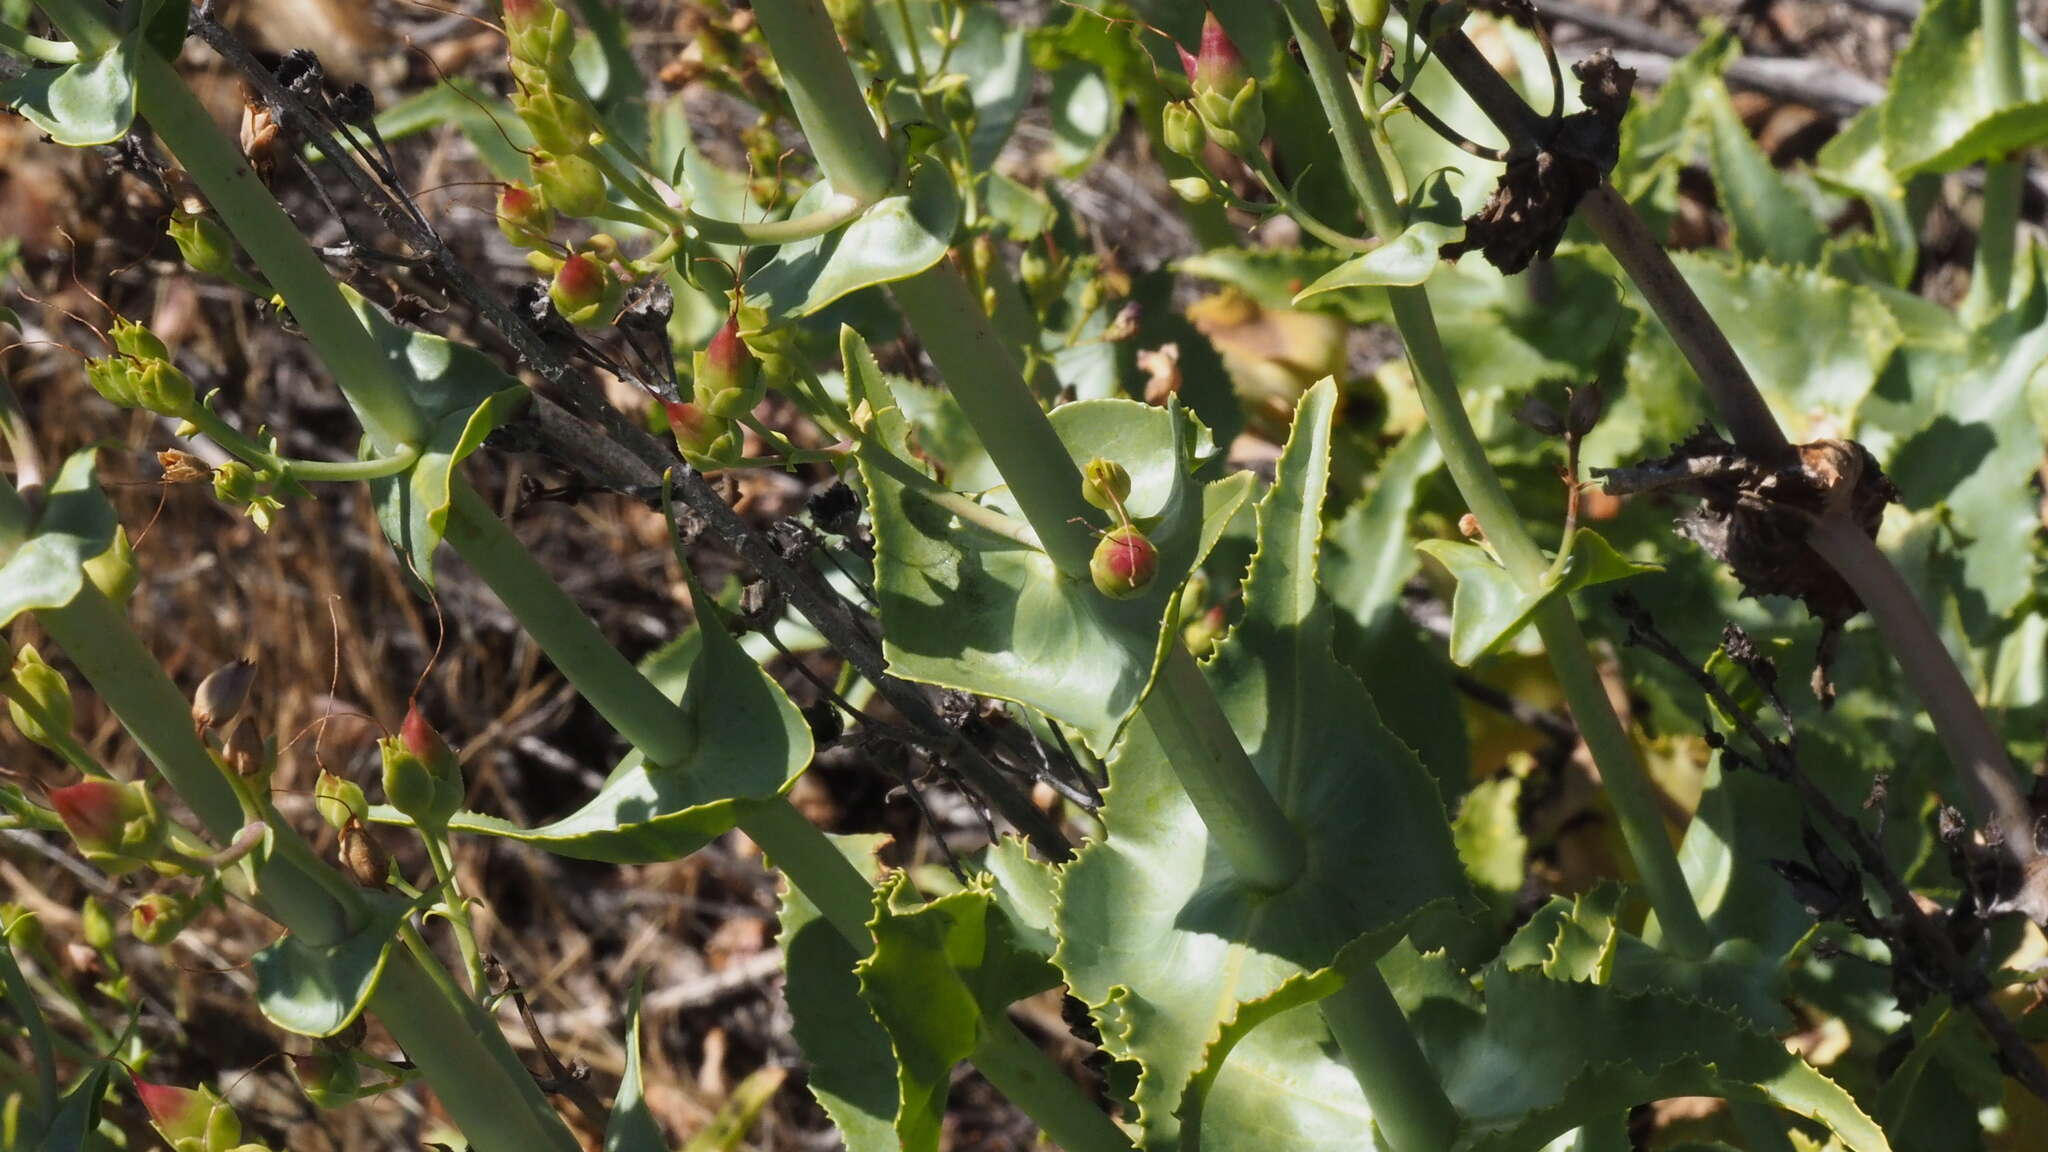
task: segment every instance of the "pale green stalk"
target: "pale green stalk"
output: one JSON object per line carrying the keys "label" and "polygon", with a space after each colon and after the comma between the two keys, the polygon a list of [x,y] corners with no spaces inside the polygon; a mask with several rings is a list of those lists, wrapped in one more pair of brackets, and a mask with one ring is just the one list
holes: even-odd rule
{"label": "pale green stalk", "polygon": [[[2024,164],[2009,155],[1987,162],[1981,201],[1981,215],[1970,300],[1979,315],[1988,318],[2005,310],[2011,298],[2024,169]],[[1985,47],[1985,65],[1979,79],[1993,107],[2003,107],[2021,102],[2024,97],[2018,0],[1981,0],[1979,11]]]}

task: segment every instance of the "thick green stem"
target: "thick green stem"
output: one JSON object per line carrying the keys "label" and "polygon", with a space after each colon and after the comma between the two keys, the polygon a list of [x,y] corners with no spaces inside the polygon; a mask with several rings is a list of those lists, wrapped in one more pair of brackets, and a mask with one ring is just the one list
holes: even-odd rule
{"label": "thick green stem", "polygon": [[1159,681],[1131,722],[1135,730],[1146,730],[1162,750],[1211,837],[1217,841],[1239,876],[1250,884],[1270,890],[1281,890],[1299,874],[1307,861],[1303,837],[1283,813],[1266,784],[1246,758],[1239,741],[1192,655],[1177,642],[1169,653]]}
{"label": "thick green stem", "polygon": [[560,670],[606,721],[654,765],[682,764],[695,748],[695,735],[677,707],[612,646],[468,484],[458,475],[451,484],[454,500],[445,537],[486,582]]}
{"label": "thick green stem", "polygon": [[1086,502],[1079,468],[1053,428],[965,278],[947,261],[893,288],[896,299],[1003,478],[1024,517],[1059,570],[1069,578],[1086,581],[1094,545],[1091,532],[1103,515]]}
{"label": "thick green stem", "polygon": [[77,44],[54,41],[33,35],[5,21],[0,21],[0,48],[34,61],[53,64],[70,64],[76,62],[82,57]]}
{"label": "thick green stem", "polygon": [[1356,1075],[1370,1105],[1374,1122],[1392,1147],[1406,1152],[1429,1152],[1450,1147],[1461,1120],[1444,1093],[1400,1007],[1376,966],[1355,963],[1341,990],[1321,1002],[1324,1020]]}
{"label": "thick green stem", "polygon": [[837,192],[870,204],[882,198],[895,182],[898,165],[863,96],[828,14],[816,0],[759,0],[752,8],[773,51],[784,86],[823,172]]}
{"label": "thick green stem", "polygon": [[[1989,317],[2003,311],[2010,302],[2024,170],[2023,165],[2010,156],[1987,163],[1981,203],[1981,216],[1970,301],[1978,315]],[[2008,107],[2024,100],[2018,6],[2016,0],[1981,0],[1980,13],[1986,60],[1980,79],[1992,107]]]}
{"label": "thick green stem", "polygon": [[[1554,600],[1537,614],[1536,622],[1572,712],[1608,788],[1648,896],[1670,941],[1682,954],[1705,955],[1711,941],[1680,870],[1638,753],[1614,712],[1568,604]],[[1526,591],[1539,588],[1549,564],[1514,508],[1470,422],[1445,355],[1427,296],[1421,288],[1389,289],[1396,324],[1404,339],[1427,418],[1457,487],[1513,580]],[[1336,136],[1344,167],[1370,226],[1383,239],[1396,234],[1405,223],[1346,70],[1311,0],[1278,0],[1292,23],[1305,65]]]}

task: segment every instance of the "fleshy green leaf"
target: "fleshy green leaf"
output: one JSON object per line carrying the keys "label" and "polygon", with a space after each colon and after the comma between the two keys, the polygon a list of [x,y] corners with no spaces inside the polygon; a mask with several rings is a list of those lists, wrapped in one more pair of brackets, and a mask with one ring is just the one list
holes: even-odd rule
{"label": "fleshy green leaf", "polygon": [[63,66],[37,66],[0,85],[0,103],[26,117],[57,144],[80,147],[112,143],[127,134],[135,116],[135,75],[143,45],[144,29],[139,27],[120,38],[107,52]]}
{"label": "fleshy green leaf", "polygon": [[94,1137],[100,1122],[100,1111],[110,1083],[115,1065],[110,1061],[97,1061],[56,1103],[55,1114],[40,1143],[35,1146],[37,1152],[82,1152],[103,1147]]}
{"label": "fleshy green leaf", "polygon": [[[807,1086],[832,1120],[849,1152],[898,1152],[895,1124],[899,1094],[890,1037],[861,997],[859,977],[854,970],[861,957],[799,890],[784,882],[777,944],[784,956],[784,994],[792,1019],[792,1033],[807,1059]],[[869,877],[877,871],[873,855],[887,839],[880,835],[833,837],[834,844]]]}
{"label": "fleshy green leaf", "polygon": [[[1851,434],[1859,407],[1902,337],[1898,325],[1874,292],[1809,269],[1791,269],[1756,263],[1733,265],[1702,255],[1680,252],[1673,260],[1722,328],[1782,426],[1795,442],[1810,439],[1817,427],[1831,429],[1830,435]],[[1699,396],[1696,376],[1659,325],[1646,325],[1629,368],[1629,390],[1681,381],[1686,395]]]}
{"label": "fleshy green leaf", "polygon": [[1061,176],[1072,179],[1096,162],[1111,141],[1121,120],[1122,106],[1099,71],[1086,65],[1067,65],[1052,74],[1048,103],[1052,121],[1052,157]]}
{"label": "fleshy green leaf", "polygon": [[1718,85],[1699,95],[1708,123],[1713,175],[1720,206],[1730,222],[1735,250],[1746,260],[1766,260],[1783,265],[1811,265],[1819,259],[1824,238],[1819,222],[1801,194],[1790,186],[1748,132],[1723,86]]}
{"label": "fleshy green leaf", "polygon": [[1984,76],[1991,67],[1982,30],[1982,0],[1933,0],[1923,11],[1895,65],[1889,94],[1881,106],[1884,145],[1893,171],[1901,177],[1922,172],[1945,172],[2004,156],[2048,138],[2048,59],[2029,44],[2020,43],[2022,99],[2009,105],[1994,102]]}
{"label": "fleshy green leaf", "polygon": [[[1215,249],[1176,261],[1171,268],[1177,273],[1230,285],[1266,308],[1289,308],[1304,286],[1327,275],[1346,262],[1344,254],[1329,248],[1300,249],[1227,247]],[[1312,310],[1333,312],[1357,323],[1387,322],[1392,314],[1384,293],[1367,291],[1314,298],[1303,305]]]}
{"label": "fleshy green leaf", "polygon": [[1434,437],[1425,426],[1411,431],[1380,463],[1372,491],[1331,527],[1323,560],[1324,584],[1337,609],[1336,654],[1362,680],[1390,729],[1417,751],[1449,799],[1465,782],[1470,757],[1466,729],[1449,663],[1436,641],[1426,638],[1401,608],[1402,588],[1420,563],[1410,523],[1421,484],[1440,469],[1442,458]]}
{"label": "fleshy green leaf", "polygon": [[861,994],[888,1033],[896,1059],[899,1094],[895,1133],[904,1152],[936,1152],[952,1068],[973,1053],[990,1021],[1000,1022],[1007,1005],[1057,984],[1057,975],[1041,956],[1018,944],[985,883],[920,904],[903,873],[878,890],[874,952],[858,965]]}
{"label": "fleshy green leaf", "polygon": [[407,472],[369,482],[380,525],[421,582],[431,589],[434,581],[433,555],[445,531],[451,498],[450,485],[456,464],[480,447],[486,435],[518,415],[527,400],[527,390],[480,350],[398,325],[352,290],[343,288],[350,305],[377,343],[430,429],[419,459]]}
{"label": "fleshy green leaf", "polygon": [[10,541],[5,526],[0,526],[0,627],[24,612],[68,605],[84,585],[86,562],[106,551],[113,540],[117,517],[96,482],[96,449],[85,448],[68,457],[43,495],[43,505],[32,530]]}
{"label": "fleshy green leaf", "polygon": [[1846,1092],[1787,1050],[1775,1036],[1748,1026],[1734,1012],[1663,992],[1636,993],[1590,983],[1554,980],[1534,970],[1493,967],[1485,977],[1485,1012],[1476,1018],[1469,1012],[1410,1015],[1462,1026],[1464,1033],[1448,1044],[1440,1034],[1430,1046],[1433,1061],[1466,1125],[1455,1152],[1523,1152],[1584,1123],[1594,1122],[1639,1103],[1679,1095],[1709,1095],[1766,1102],[1829,1126],[1855,1152],[1887,1152],[1886,1136]]}
{"label": "fleshy green leaf", "polygon": [[1370,251],[1346,261],[1297,293],[1292,302],[1299,305],[1319,295],[1338,290],[1420,285],[1446,262],[1437,253],[1444,244],[1461,239],[1465,233],[1463,224],[1450,225],[1428,220],[1416,220],[1395,236]]}
{"label": "fleshy green leaf", "polygon": [[1415,547],[1441,562],[1456,580],[1450,650],[1453,661],[1465,667],[1498,650],[1517,635],[1541,605],[1550,597],[1660,569],[1660,565],[1629,561],[1592,530],[1578,530],[1570,558],[1561,573],[1547,574],[1539,587],[1525,591],[1483,546],[1458,541],[1426,540]]}
{"label": "fleshy green leaf", "polygon": [[[523,828],[497,816],[460,811],[449,822],[453,830],[520,840],[561,856],[618,863],[652,863],[684,858],[735,825],[742,801],[774,797],[790,787],[810,762],[813,746],[809,727],[784,692],[715,618],[698,624],[703,641],[681,699],[682,720],[693,732],[692,754],[680,765],[651,765],[636,753],[618,764],[596,795],[574,813],[539,827]],[[403,815],[380,805],[371,814],[379,822],[406,823]]]}
{"label": "fleshy green leaf", "polygon": [[626,1062],[604,1137],[603,1152],[669,1152],[669,1144],[646,1104],[641,1076],[641,988],[637,981],[627,1005],[627,1027],[624,1043]]}
{"label": "fleshy green leaf", "polygon": [[1189,1083],[1177,1115],[1183,1131],[1182,1148],[1185,1152],[1198,1152],[1203,1134],[1203,1115],[1210,1092],[1233,1050],[1256,1028],[1293,1009],[1307,1007],[1337,992],[1346,980],[1342,967],[1334,965],[1311,972],[1296,972],[1267,994],[1236,1006],[1235,1014],[1226,1022],[1204,1052],[1198,1069]]}
{"label": "fleshy green leaf", "polygon": [[[1126,508],[1159,551],[1158,571],[1151,584],[1130,599],[1110,600],[1088,582],[1064,577],[1043,552],[966,522],[883,469],[879,454],[892,452],[907,465],[906,424],[893,408],[893,394],[860,339],[849,327],[841,335],[850,388],[876,412],[878,430],[860,450],[877,540],[877,588],[882,616],[890,622],[884,645],[893,672],[903,677],[1023,703],[1073,727],[1097,751],[1107,749],[1153,681],[1181,586],[1248,494],[1249,479],[1203,485],[1190,475],[1200,428],[1184,410],[1116,399],[1070,403],[1052,410],[1052,425],[1078,461],[1103,457],[1123,465],[1132,480]],[[1002,508],[1000,489],[987,502]]]}
{"label": "fleshy green leaf", "polygon": [[[776,322],[809,316],[855,290],[905,279],[934,266],[945,254],[961,219],[962,204],[943,164],[922,159],[913,165],[907,191],[883,198],[863,211],[853,222],[822,237],[781,246],[764,266],[749,272],[745,284],[750,304],[760,305]],[[825,208],[835,195],[828,182],[820,179],[791,210],[792,217]]]}
{"label": "fleshy green leaf", "polygon": [[412,910],[412,903],[395,895],[367,891],[361,894],[369,907],[368,920],[360,930],[330,946],[312,946],[290,933],[254,955],[250,962],[256,976],[258,1005],[268,1021],[290,1033],[312,1037],[334,1036],[348,1027],[360,1014],[379,981],[400,928]]}
{"label": "fleshy green leaf", "polygon": [[1821,184],[1841,193],[1860,197],[1869,208],[1891,273],[1890,282],[1897,287],[1906,287],[1917,263],[1919,250],[1918,232],[1901,182],[1893,176],[1886,159],[1882,134],[1883,105],[1866,108],[1844,125],[1837,135],[1824,144],[1816,157],[1814,175]]}
{"label": "fleshy green leaf", "polygon": [[[1242,1004],[1270,995],[1291,976],[1327,966],[1354,940],[1364,956],[1382,950],[1426,905],[1469,899],[1436,788],[1411,751],[1381,725],[1371,700],[1331,653],[1333,610],[1315,581],[1337,390],[1326,380],[1305,394],[1272,488],[1259,506],[1259,548],[1245,586],[1243,618],[1203,671],[1255,766],[1308,844],[1308,867],[1290,887],[1277,893],[1256,892],[1236,879],[1177,780],[1155,733],[1144,723],[1133,724],[1112,762],[1102,838],[1062,871],[1055,957],[1072,990],[1094,1012],[1108,1053],[1139,1065],[1135,1115],[1145,1149],[1174,1149],[1180,1137],[1176,1111],[1208,1048]],[[1355,1149],[1370,1115],[1353,1077],[1336,1058],[1318,1012],[1296,1009],[1251,1032],[1225,1063],[1205,1101],[1207,1149]]]}

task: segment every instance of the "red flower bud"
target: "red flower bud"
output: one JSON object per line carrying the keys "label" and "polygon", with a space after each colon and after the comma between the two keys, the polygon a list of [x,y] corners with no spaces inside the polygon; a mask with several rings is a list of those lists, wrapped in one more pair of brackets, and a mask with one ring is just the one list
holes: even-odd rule
{"label": "red flower bud", "polygon": [[536,191],[519,182],[512,182],[501,191],[497,206],[497,223],[500,231],[514,246],[532,249],[545,247],[555,223],[555,214]]}
{"label": "red flower bud", "polygon": [[567,258],[557,271],[550,289],[550,297],[561,316],[572,324],[582,327],[597,327],[610,323],[623,293],[623,287],[607,266],[591,256],[576,252]]}
{"label": "red flower bud", "polygon": [[454,754],[439,732],[428,722],[414,700],[410,702],[408,711],[401,725],[401,737],[407,749],[432,771],[439,772],[455,762]]}
{"label": "red flower bud", "polygon": [[1097,589],[1107,596],[1119,599],[1135,596],[1151,583],[1157,572],[1158,555],[1156,546],[1135,527],[1125,526],[1111,531],[1098,542],[1090,562],[1091,577]]}
{"label": "red flower bud", "polygon": [[741,337],[736,316],[729,316],[704,350],[695,358],[693,390],[695,404],[711,417],[734,419],[747,414],[759,403],[765,390],[757,361]]}
{"label": "red flower bud", "polygon": [[127,796],[123,786],[110,780],[91,778],[72,785],[51,790],[48,797],[73,839],[81,845],[105,845],[110,847],[118,842]]}
{"label": "red flower bud", "polygon": [[[137,1077],[131,1077],[138,1098],[148,1113],[152,1124],[166,1141],[176,1147],[184,1141],[199,1141],[204,1145],[210,1143],[210,1128],[225,1129],[231,1127],[235,1130],[224,1145],[234,1143],[239,1136],[239,1125],[233,1123],[233,1113],[211,1092],[152,1083]],[[225,1118],[215,1119],[216,1110],[226,1112]]]}
{"label": "red flower bud", "polygon": [[1233,95],[1250,76],[1242,56],[1212,10],[1205,15],[1197,55],[1191,55],[1183,48],[1176,47],[1190,83],[1197,91],[1216,90]]}

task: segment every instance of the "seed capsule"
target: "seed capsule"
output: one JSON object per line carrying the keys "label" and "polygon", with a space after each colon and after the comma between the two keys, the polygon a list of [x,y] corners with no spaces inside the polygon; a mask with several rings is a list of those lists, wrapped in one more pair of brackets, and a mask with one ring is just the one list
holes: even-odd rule
{"label": "seed capsule", "polygon": [[196,729],[202,732],[224,724],[238,713],[246,701],[255,677],[256,668],[252,661],[241,659],[223,666],[207,676],[195,692],[191,715]]}
{"label": "seed capsule", "polygon": [[1083,497],[1092,506],[1105,510],[1119,510],[1130,493],[1131,481],[1128,471],[1119,463],[1105,458],[1098,457],[1091,460],[1083,468]]}
{"label": "seed capsule", "polygon": [[381,890],[389,886],[389,856],[375,835],[366,824],[352,817],[341,829],[337,852],[339,862],[352,881],[360,887]]}
{"label": "seed capsule", "polygon": [[1123,599],[1135,596],[1151,583],[1157,573],[1158,557],[1156,546],[1135,527],[1125,526],[1110,531],[1098,543],[1091,558],[1090,573],[1095,587],[1107,597]]}

